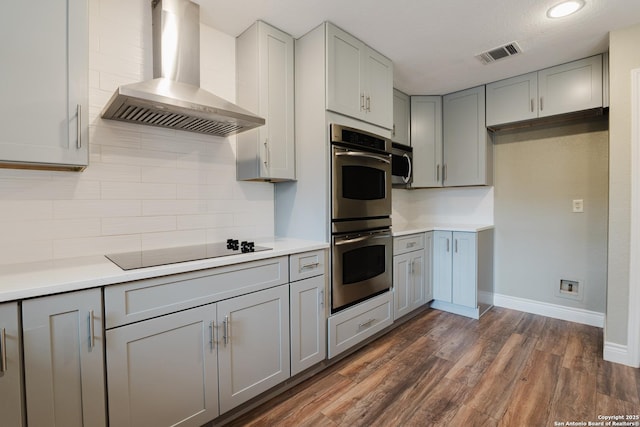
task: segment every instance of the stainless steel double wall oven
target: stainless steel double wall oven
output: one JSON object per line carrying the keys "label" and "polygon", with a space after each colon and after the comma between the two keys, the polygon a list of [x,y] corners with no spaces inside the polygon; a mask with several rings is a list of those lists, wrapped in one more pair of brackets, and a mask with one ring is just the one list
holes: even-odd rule
{"label": "stainless steel double wall oven", "polygon": [[330,129],[332,157],[331,185],[332,189],[332,313],[391,289],[392,279],[391,194],[391,141],[384,137],[360,130],[339,125],[333,123]]}

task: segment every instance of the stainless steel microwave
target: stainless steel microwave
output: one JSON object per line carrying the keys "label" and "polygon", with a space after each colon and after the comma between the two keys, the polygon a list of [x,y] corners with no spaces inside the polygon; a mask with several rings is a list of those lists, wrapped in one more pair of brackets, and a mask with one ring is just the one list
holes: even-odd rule
{"label": "stainless steel microwave", "polygon": [[412,152],[412,147],[397,143],[392,143],[392,186],[398,188],[410,188],[413,179],[412,172],[413,163]]}

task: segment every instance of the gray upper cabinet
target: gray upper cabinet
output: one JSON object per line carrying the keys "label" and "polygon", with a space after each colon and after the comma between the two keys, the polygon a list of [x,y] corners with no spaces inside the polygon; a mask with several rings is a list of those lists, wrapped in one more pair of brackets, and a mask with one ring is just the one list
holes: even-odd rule
{"label": "gray upper cabinet", "polygon": [[487,112],[486,123],[488,127],[504,124],[602,107],[603,103],[603,63],[602,54],[560,65],[524,75],[503,80],[487,85]]}
{"label": "gray upper cabinet", "polygon": [[389,129],[393,128],[393,65],[391,61],[351,35],[330,23],[326,23],[327,73],[327,109],[342,114]]}
{"label": "gray upper cabinet", "polygon": [[392,137],[392,141],[398,143],[406,145],[410,145],[410,97],[397,89],[394,89],[393,108],[393,126],[391,135]]}
{"label": "gray upper cabinet", "polygon": [[442,125],[442,96],[411,96],[411,103],[410,114],[411,120],[411,145],[413,149],[413,180],[412,187],[442,187],[443,134]]}
{"label": "gray upper cabinet", "polygon": [[250,27],[237,38],[237,104],[265,118],[265,125],[237,135],[237,180],[255,180],[282,181],[295,179],[294,114],[294,41],[291,36],[259,20]]}
{"label": "gray upper cabinet", "polygon": [[492,177],[491,160],[491,145],[485,126],[485,85],[446,95],[443,98],[443,186],[460,186],[489,185]]}
{"label": "gray upper cabinet", "polygon": [[18,304],[13,302],[0,304],[0,397],[0,412],[3,425],[19,427],[25,425],[23,417],[24,408],[23,404],[21,344],[21,334],[19,328]]}
{"label": "gray upper cabinet", "polygon": [[0,38],[5,41],[0,46],[0,93],[0,167],[27,167],[45,169],[83,170],[88,162],[88,0],[40,0],[36,2],[9,2],[0,16]]}
{"label": "gray upper cabinet", "polygon": [[25,383],[27,418],[30,426],[54,426],[77,427],[106,426],[104,363],[104,348],[101,289],[82,291],[33,299],[24,301],[22,306]]}

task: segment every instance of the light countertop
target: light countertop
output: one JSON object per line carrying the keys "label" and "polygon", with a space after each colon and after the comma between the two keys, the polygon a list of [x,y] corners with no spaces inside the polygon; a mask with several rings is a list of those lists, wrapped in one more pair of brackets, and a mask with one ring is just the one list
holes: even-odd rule
{"label": "light countertop", "polygon": [[401,224],[392,223],[392,235],[395,237],[430,231],[449,231],[472,232],[478,232],[495,228],[494,226],[489,224],[448,224],[440,223],[436,224],[414,223],[399,223]]}
{"label": "light countertop", "polygon": [[271,247],[271,250],[222,257],[124,271],[102,255],[8,265],[0,265],[0,302],[4,302],[64,292],[73,291],[126,282],[236,264],[309,251],[329,248],[329,243],[294,239],[275,238],[256,240],[256,245]]}

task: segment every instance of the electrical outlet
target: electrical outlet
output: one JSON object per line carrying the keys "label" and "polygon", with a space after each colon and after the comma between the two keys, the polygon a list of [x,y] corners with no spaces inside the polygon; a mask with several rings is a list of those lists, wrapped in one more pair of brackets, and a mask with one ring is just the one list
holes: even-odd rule
{"label": "electrical outlet", "polygon": [[572,204],[574,213],[583,213],[584,211],[584,203],[583,199],[574,199]]}
{"label": "electrical outlet", "polygon": [[575,296],[579,295],[579,286],[580,286],[578,281],[569,280],[565,279],[561,279],[560,282],[560,287],[559,289],[561,294],[570,295],[575,295]]}

